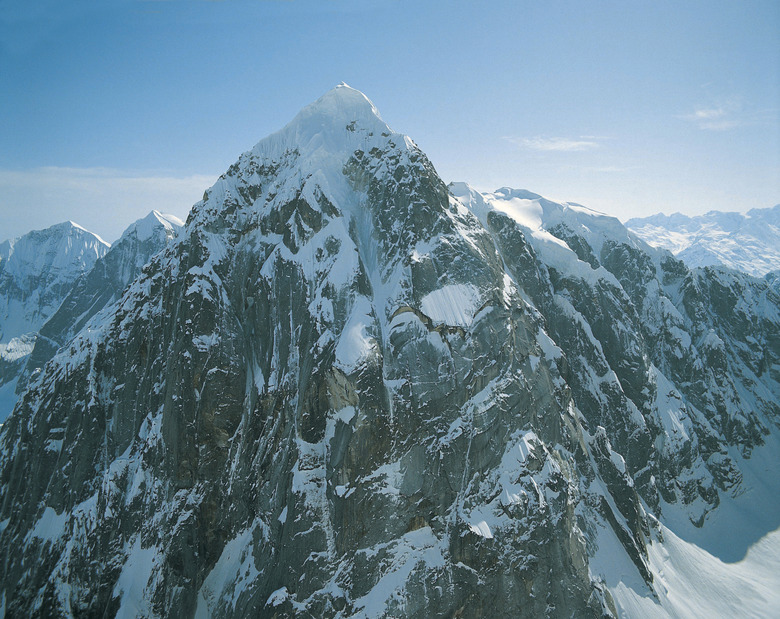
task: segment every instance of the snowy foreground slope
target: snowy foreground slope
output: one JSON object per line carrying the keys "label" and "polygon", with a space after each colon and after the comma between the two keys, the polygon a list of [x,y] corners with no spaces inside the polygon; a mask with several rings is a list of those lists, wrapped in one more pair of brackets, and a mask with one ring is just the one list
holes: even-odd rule
{"label": "snowy foreground slope", "polygon": [[668,216],[661,214],[645,218],[632,219],[626,222],[627,227],[651,245],[669,250],[691,267],[723,265],[761,278],[771,272],[780,272],[780,203],[772,208],[750,210],[746,213],[712,211],[704,215],[689,217],[678,213]]}
{"label": "snowy foreground slope", "polygon": [[766,282],[722,268],[689,269],[668,252],[651,248],[612,218],[511,188],[484,195],[463,184],[445,185],[412,140],[390,130],[363,94],[341,85],[302,111],[289,125],[242,155],[196,205],[178,239],[154,257],[117,301],[97,314],[37,373],[0,435],[0,603],[9,616],[396,617],[682,616],[695,607],[726,616],[741,608],[760,616],[777,609],[780,445],[780,300]]}

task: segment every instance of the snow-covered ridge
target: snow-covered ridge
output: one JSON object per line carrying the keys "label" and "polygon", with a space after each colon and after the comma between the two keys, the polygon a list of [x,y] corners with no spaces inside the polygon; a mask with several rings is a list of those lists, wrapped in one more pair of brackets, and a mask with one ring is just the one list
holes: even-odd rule
{"label": "snow-covered ridge", "polygon": [[[560,267],[565,272],[576,273],[583,279],[592,282],[604,277],[609,282],[617,284],[613,275],[598,265],[597,255],[601,253],[605,241],[621,242],[644,251],[653,251],[648,245],[631,234],[616,218],[574,203],[556,203],[530,191],[505,187],[492,192],[479,192],[463,181],[449,184],[450,191],[457,200],[478,217],[484,226],[488,226],[488,212],[495,211],[506,215],[519,225],[547,265]],[[578,235],[586,240],[594,254],[589,258],[577,254],[575,249],[567,244],[561,229],[571,232],[576,229]]]}
{"label": "snow-covered ridge", "polygon": [[746,213],[712,211],[703,215],[691,217],[678,213],[668,216],[660,214],[645,218],[637,218],[626,221],[626,226],[651,245],[669,250],[692,267],[721,265],[740,270],[759,277],[780,269],[780,204],[771,208],[750,210]]}

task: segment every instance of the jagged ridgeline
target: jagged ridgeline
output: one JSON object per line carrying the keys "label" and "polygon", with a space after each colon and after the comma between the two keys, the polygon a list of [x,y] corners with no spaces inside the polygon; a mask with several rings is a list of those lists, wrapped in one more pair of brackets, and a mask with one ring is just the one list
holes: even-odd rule
{"label": "jagged ridgeline", "polygon": [[[675,610],[660,555],[690,538],[727,562],[780,524],[776,501],[752,512],[745,504],[774,495],[755,481],[768,470],[777,478],[780,351],[778,297],[764,281],[724,269],[689,270],[667,252],[651,249],[613,219],[575,205],[555,204],[530,193],[505,189],[483,195],[463,184],[446,186],[414,142],[388,128],[366,96],[342,84],[302,111],[289,125],[242,155],[195,206],[179,239],[149,263],[116,303],[92,318],[34,378],[0,435],[0,600],[8,616],[281,617],[481,617],[598,616]],[[735,513],[745,529],[731,545],[717,543],[719,536]]]}

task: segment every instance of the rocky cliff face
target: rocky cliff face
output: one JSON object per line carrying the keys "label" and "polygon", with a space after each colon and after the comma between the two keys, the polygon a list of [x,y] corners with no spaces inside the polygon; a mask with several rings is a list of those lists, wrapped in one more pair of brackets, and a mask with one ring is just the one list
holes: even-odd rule
{"label": "rocky cliff face", "polygon": [[648,548],[662,542],[664,518],[681,515],[691,527],[700,526],[737,485],[745,458],[775,437],[780,397],[780,321],[777,296],[764,282],[717,270],[690,271],[679,261],[636,240],[616,220],[511,189],[483,195],[464,185],[446,186],[413,141],[388,129],[363,94],[341,85],[304,110],[286,127],[243,155],[194,208],[178,241],[153,259],[112,307],[93,317],[35,378],[0,436],[0,598],[9,615],[142,616],[323,616],[601,616],[618,614],[608,564],[627,566],[639,594],[663,602]]}
{"label": "rocky cliff face", "polygon": [[[739,469],[729,454],[736,446],[744,456],[763,442],[778,418],[780,397],[776,361],[780,345],[778,296],[765,282],[725,268],[688,269],[667,252],[655,250],[633,236],[618,221],[576,205],[558,205],[533,194],[506,189],[483,196],[463,185],[453,185],[453,192],[478,213],[501,247],[519,230],[543,267],[528,293],[545,316],[550,335],[563,350],[571,368],[568,380],[578,406],[590,424],[603,425],[614,444],[621,445],[630,472],[644,501],[657,510],[662,502],[686,504],[692,521],[703,523],[707,512],[718,504],[720,491],[739,483]],[[510,245],[503,255],[517,255],[517,249]],[[524,272],[517,279],[527,282],[532,273]]]}
{"label": "rocky cliff face", "polygon": [[7,240],[0,244],[0,424],[8,416],[16,401],[15,390],[18,377],[34,345],[39,329],[56,310],[69,292],[72,285],[82,274],[90,270],[97,260],[108,251],[109,244],[70,221],[42,230],[33,231],[19,238]]}

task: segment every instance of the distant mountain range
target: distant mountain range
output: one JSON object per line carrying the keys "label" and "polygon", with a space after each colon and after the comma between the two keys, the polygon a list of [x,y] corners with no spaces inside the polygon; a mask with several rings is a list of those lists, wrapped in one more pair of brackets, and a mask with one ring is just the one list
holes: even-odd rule
{"label": "distant mountain range", "polygon": [[668,216],[660,214],[645,218],[635,218],[626,222],[625,226],[653,246],[667,249],[691,267],[722,265],[760,277],[773,273],[770,277],[773,281],[780,272],[780,204],[770,208],[750,210],[746,213],[712,211],[704,215],[691,217],[677,213]]}

